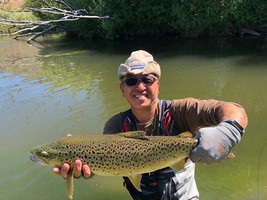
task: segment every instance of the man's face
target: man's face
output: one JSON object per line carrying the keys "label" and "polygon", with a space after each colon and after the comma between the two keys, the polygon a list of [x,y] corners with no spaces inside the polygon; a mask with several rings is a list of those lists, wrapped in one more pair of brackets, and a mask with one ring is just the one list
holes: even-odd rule
{"label": "man's face", "polygon": [[124,97],[128,101],[132,108],[137,108],[137,109],[150,107],[156,103],[158,99],[159,92],[159,88],[160,84],[156,76],[150,74],[148,75],[137,75],[124,77],[120,85],[120,88]]}

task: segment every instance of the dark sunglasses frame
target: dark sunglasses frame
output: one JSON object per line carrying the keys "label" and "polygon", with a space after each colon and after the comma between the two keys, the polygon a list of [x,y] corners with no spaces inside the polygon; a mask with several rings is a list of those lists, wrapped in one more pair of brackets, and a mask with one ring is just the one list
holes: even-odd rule
{"label": "dark sunglasses frame", "polygon": [[151,84],[153,84],[157,79],[156,77],[152,76],[148,76],[140,78],[131,77],[127,78],[122,82],[126,83],[127,86],[136,86],[139,81],[140,81],[146,85]]}

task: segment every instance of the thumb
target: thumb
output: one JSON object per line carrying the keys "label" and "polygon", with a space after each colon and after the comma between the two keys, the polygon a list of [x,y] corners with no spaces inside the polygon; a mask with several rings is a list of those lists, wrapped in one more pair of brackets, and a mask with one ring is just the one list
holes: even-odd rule
{"label": "thumb", "polygon": [[195,147],[191,152],[189,156],[190,160],[195,163],[196,162],[200,161],[201,157],[201,148],[199,145]]}

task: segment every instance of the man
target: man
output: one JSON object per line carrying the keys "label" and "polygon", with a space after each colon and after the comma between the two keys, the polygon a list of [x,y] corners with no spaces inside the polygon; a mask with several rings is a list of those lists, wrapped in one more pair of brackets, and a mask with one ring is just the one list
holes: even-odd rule
{"label": "man", "polygon": [[[120,89],[124,97],[130,105],[130,109],[124,112],[119,113],[108,120],[104,128],[104,134],[112,134],[120,132],[139,130],[144,130],[149,135],[160,135],[175,136],[185,131],[189,131],[194,133],[199,142],[190,155],[190,159],[188,159],[183,170],[177,172],[169,168],[161,169],[151,173],[142,175],[141,186],[142,192],[137,191],[125,176],[123,182],[134,200],[148,199],[155,200],[161,199],[166,200],[168,199],[177,200],[199,199],[199,195],[195,181],[194,175],[195,167],[195,162],[211,163],[216,163],[220,162],[226,158],[236,144],[240,141],[248,122],[247,116],[243,107],[235,103],[212,100],[200,100],[192,98],[180,99],[171,101],[158,99],[159,92],[161,71],[158,63],[154,60],[152,55],[145,51],[141,50],[133,52],[125,62],[118,67],[118,74],[120,81]],[[83,174],[84,178],[89,178],[92,174],[88,165],[82,165],[81,160],[76,160],[75,165],[74,176],[79,177]],[[55,173],[59,174],[66,178],[69,167],[67,163],[60,168],[54,168]]]}

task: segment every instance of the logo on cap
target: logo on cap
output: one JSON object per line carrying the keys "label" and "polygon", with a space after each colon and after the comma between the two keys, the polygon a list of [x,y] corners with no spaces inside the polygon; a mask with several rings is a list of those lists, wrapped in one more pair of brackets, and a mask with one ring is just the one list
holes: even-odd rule
{"label": "logo on cap", "polygon": [[133,65],[135,66],[130,66],[131,70],[140,69],[144,69],[145,65]]}

